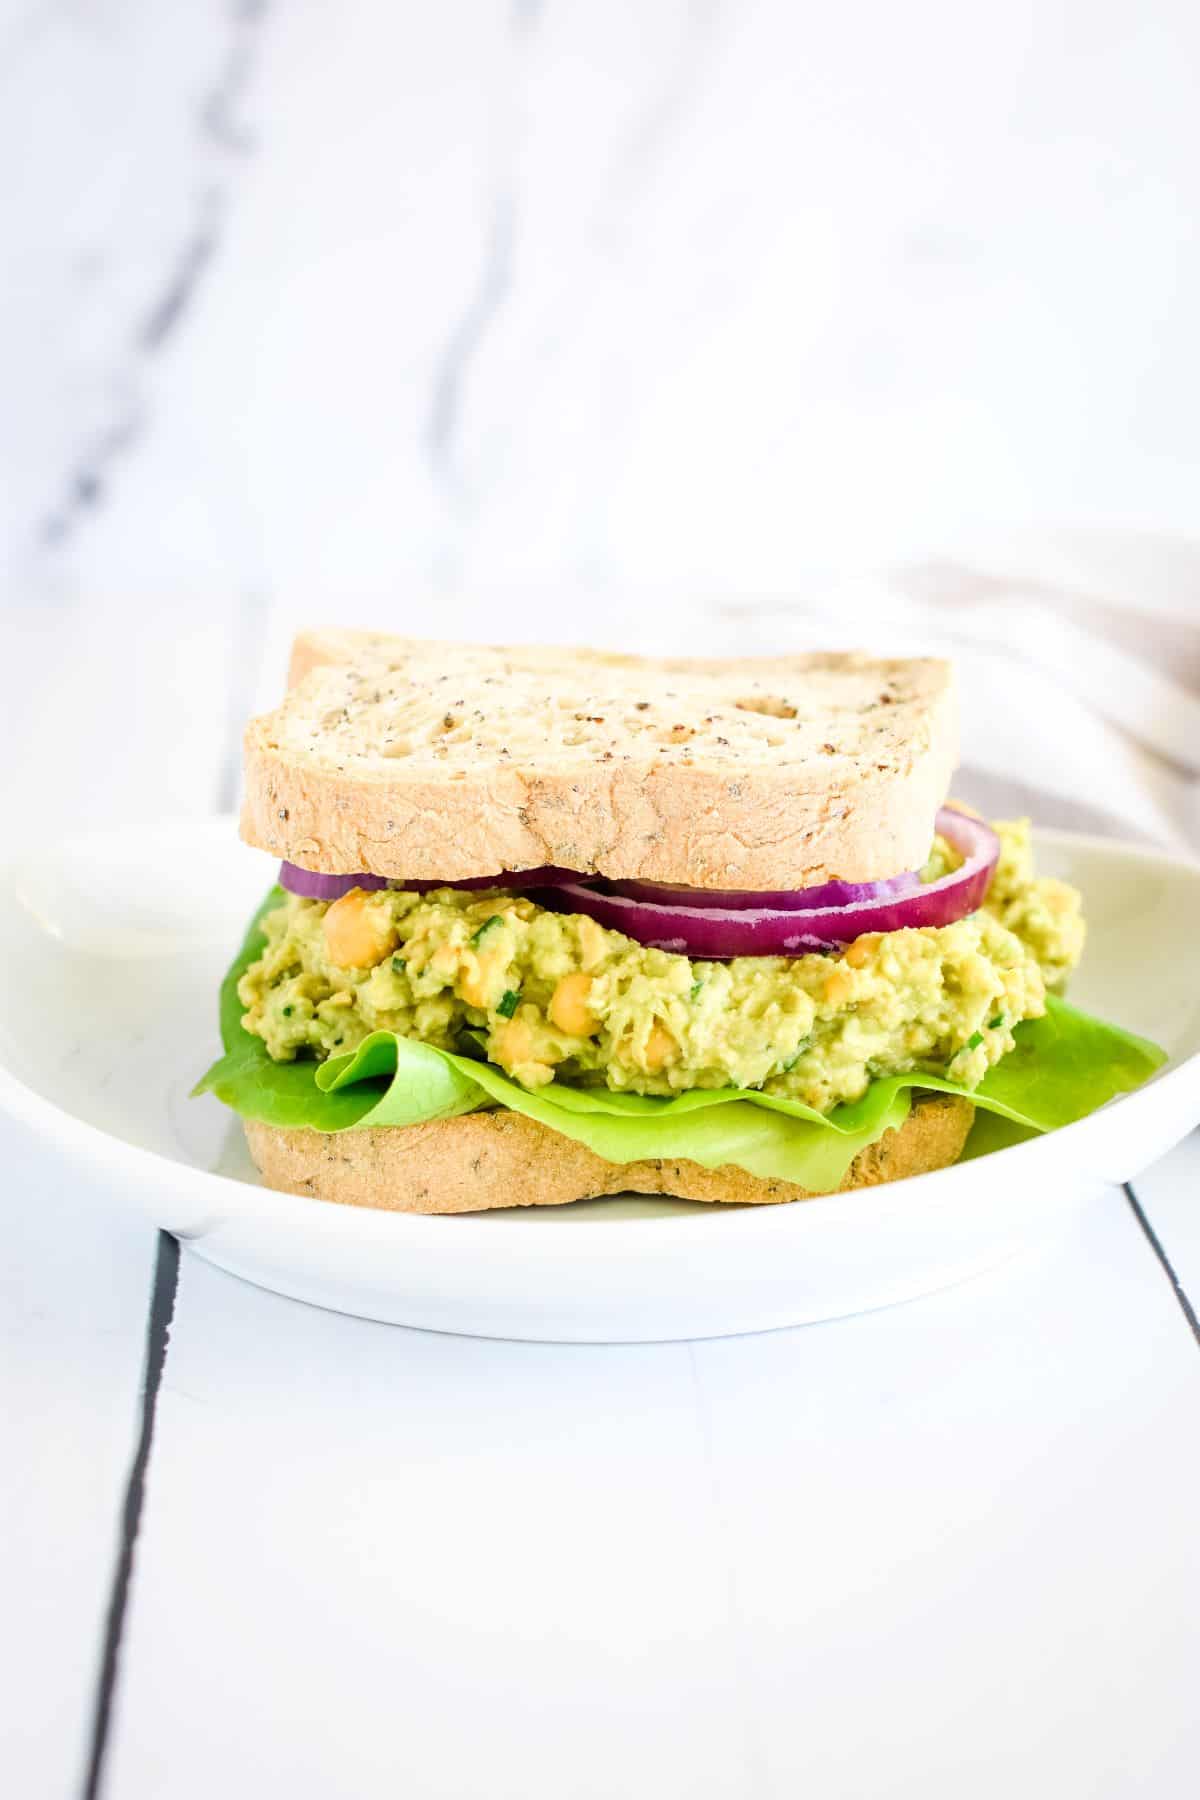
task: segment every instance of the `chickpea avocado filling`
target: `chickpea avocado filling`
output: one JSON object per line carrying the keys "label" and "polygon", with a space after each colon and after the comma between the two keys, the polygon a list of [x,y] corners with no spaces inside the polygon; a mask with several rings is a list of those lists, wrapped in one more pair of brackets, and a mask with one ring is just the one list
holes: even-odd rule
{"label": "chickpea avocado filling", "polygon": [[[1056,990],[1078,962],[1085,936],[1078,893],[1059,881],[1035,877],[1026,822],[998,825],[1002,851],[982,907],[949,925],[866,934],[836,954],[744,955],[717,962],[643,945],[579,912],[550,910],[528,895],[505,891],[353,889],[330,904],[289,894],[260,920],[266,945],[237,982],[244,1030],[260,1039],[274,1062],[342,1056],[379,1031],[449,1052],[480,1055],[531,1094],[555,1084],[648,1096],[674,1097],[693,1090],[750,1089],[824,1113],[864,1096],[873,1082],[897,1075],[926,1075],[972,1091],[1014,1047],[1017,1027],[1045,1016],[1047,990]],[[947,840],[938,837],[921,879],[932,883],[962,860]]]}

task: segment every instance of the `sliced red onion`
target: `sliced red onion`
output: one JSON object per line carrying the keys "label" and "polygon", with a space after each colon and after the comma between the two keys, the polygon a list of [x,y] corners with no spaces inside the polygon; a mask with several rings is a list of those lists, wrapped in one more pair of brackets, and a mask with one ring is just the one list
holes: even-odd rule
{"label": "sliced red onion", "polygon": [[836,881],[797,890],[733,890],[697,889],[675,884],[662,884],[631,881],[616,881],[606,884],[606,891],[637,901],[674,908],[678,907],[731,910],[753,910],[808,911],[848,906],[913,893],[922,886],[918,871],[910,871],[877,882],[855,883]]}
{"label": "sliced red onion", "polygon": [[446,887],[470,891],[500,888],[518,892],[533,888],[551,888],[579,880],[578,872],[551,866],[521,871],[508,871],[482,877],[429,880],[393,879],[389,884],[396,889],[423,893]]}
{"label": "sliced red onion", "polygon": [[445,887],[467,890],[502,888],[518,891],[533,887],[547,888],[579,880],[576,872],[548,866],[525,871],[505,872],[490,876],[458,879],[422,880],[393,879],[365,872],[335,875],[310,871],[286,861],[280,865],[279,883],[284,889],[300,897],[324,901],[334,901],[355,888],[373,892],[389,887],[399,890],[422,893]]}
{"label": "sliced red onion", "polygon": [[884,894],[843,905],[812,908],[766,906],[742,907],[650,903],[575,881],[547,891],[544,903],[555,910],[580,912],[644,945],[712,961],[740,955],[795,955],[839,949],[865,934],[952,924],[978,908],[986,894],[999,854],[999,840],[989,824],[946,806],[937,815],[936,828],[965,858],[954,872],[902,894]]}
{"label": "sliced red onion", "polygon": [[322,901],[334,901],[353,889],[375,890],[385,888],[388,884],[386,878],[365,873],[344,875],[328,874],[306,870],[285,860],[280,867],[279,883],[284,889],[300,897]]}

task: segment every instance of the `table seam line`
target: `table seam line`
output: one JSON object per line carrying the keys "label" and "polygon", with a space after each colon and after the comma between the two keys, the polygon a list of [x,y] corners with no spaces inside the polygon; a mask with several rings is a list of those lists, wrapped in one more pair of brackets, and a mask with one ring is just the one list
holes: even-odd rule
{"label": "table seam line", "polygon": [[1176,1300],[1200,1348],[1200,1317],[1138,1198],[1132,1182],[1124,1182],[1122,1188],[1127,1202],[1151,1250],[1170,1284]]}
{"label": "table seam line", "polygon": [[138,1433],[126,1481],[120,1517],[118,1548],[109,1589],[81,1800],[100,1800],[120,1658],[121,1647],[132,1587],[136,1545],[143,1517],[154,1430],[178,1288],[180,1251],[178,1242],[165,1231],[159,1231],[147,1319]]}

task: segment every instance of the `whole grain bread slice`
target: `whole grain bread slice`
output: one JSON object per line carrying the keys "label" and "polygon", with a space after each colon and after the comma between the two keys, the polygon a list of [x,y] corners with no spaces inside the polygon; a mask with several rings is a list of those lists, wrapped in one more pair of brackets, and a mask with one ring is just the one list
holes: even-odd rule
{"label": "whole grain bread slice", "polygon": [[797,888],[830,879],[873,881],[921,864],[957,758],[957,704],[951,665],[931,658],[881,660],[852,651],[756,660],[650,659],[577,649],[464,645],[337,631],[305,634],[294,647],[292,689],[280,709],[252,721],[246,733],[243,838],[309,870],[450,881],[552,864],[620,879],[650,879],[700,887]]}
{"label": "whole grain bread slice", "polygon": [[[527,1116],[501,1109],[404,1128],[353,1129],[331,1135],[305,1128],[284,1129],[244,1120],[249,1149],[267,1187],[347,1205],[430,1214],[466,1213],[503,1207],[553,1205],[622,1192],[666,1195],[706,1202],[773,1204],[815,1197],[798,1184],[756,1177],[733,1165],[711,1170],[687,1160],[658,1160],[616,1165]],[[874,1185],[948,1166],[961,1155],[974,1115],[974,1105],[959,1096],[931,1095],[918,1099],[903,1125],[887,1133],[857,1155],[838,1191]]]}

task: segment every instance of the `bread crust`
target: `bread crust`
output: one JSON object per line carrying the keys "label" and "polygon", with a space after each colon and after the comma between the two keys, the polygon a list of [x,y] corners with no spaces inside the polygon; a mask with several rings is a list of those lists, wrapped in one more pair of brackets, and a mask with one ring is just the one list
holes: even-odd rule
{"label": "bread crust", "polygon": [[283,708],[251,722],[246,734],[242,837],[277,857],[323,872],[452,881],[552,864],[620,879],[658,880],[698,887],[793,888],[833,879],[872,881],[921,865],[957,759],[957,702],[950,665],[934,659],[876,660],[852,653],[727,662],[622,658],[601,653],[432,645],[368,634],[326,633],[298,639],[292,662],[299,679]]}
{"label": "bread crust", "polygon": [[[524,1115],[508,1111],[486,1111],[405,1128],[373,1128],[324,1135],[311,1129],[283,1129],[248,1120],[243,1125],[252,1157],[267,1187],[335,1203],[424,1214],[459,1214],[505,1207],[553,1205],[618,1193],[661,1194],[710,1203],[775,1204],[816,1197],[797,1183],[756,1177],[733,1165],[711,1170],[690,1161],[667,1159],[617,1165]],[[961,1155],[974,1115],[974,1105],[959,1096],[922,1095],[901,1127],[889,1131],[857,1155],[838,1191],[880,1184],[950,1165]]]}

